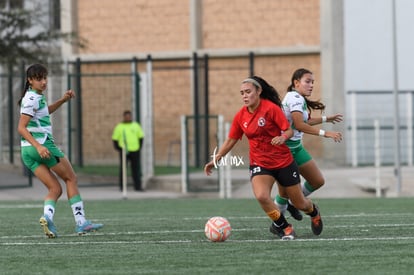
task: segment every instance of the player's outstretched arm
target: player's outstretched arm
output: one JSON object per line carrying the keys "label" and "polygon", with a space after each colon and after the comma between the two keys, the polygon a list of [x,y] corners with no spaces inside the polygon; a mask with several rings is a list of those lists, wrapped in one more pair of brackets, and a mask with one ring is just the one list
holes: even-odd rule
{"label": "player's outstretched arm", "polygon": [[72,90],[67,90],[62,97],[55,102],[48,106],[49,112],[49,114],[53,113],[55,111],[62,105],[69,100],[75,97],[75,92]]}

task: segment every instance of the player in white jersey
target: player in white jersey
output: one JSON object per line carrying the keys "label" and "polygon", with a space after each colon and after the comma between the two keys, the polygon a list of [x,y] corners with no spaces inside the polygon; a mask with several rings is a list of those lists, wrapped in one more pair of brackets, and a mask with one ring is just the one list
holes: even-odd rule
{"label": "player in white jersey", "polygon": [[83,202],[79,193],[76,176],[71,164],[62,151],[55,145],[52,133],[52,128],[50,114],[57,110],[60,106],[75,96],[75,93],[71,90],[66,91],[60,99],[48,106],[44,93],[47,88],[47,78],[48,72],[46,67],[40,64],[33,64],[27,69],[25,88],[19,101],[20,109],[20,118],[18,124],[18,131],[21,136],[21,154],[23,162],[48,189],[48,193],[44,199],[44,212],[39,221],[43,230],[47,237],[52,238],[57,237],[57,231],[53,221],[57,201],[62,194],[62,188],[56,176],[55,175],[59,176],[66,184],[67,195],[76,223],[75,230],[79,235],[98,230],[104,226],[101,224],[95,224],[86,219]]}
{"label": "player in white jersey", "polygon": [[[298,166],[300,173],[305,180],[302,184],[302,190],[305,196],[309,196],[310,194],[324,185],[324,177],[313,159],[303,146],[302,139],[304,133],[328,138],[332,138],[336,142],[342,141],[342,133],[333,131],[328,131],[312,126],[326,122],[334,123],[341,122],[343,117],[340,113],[331,116],[311,117],[311,110],[320,110],[321,112],[325,109],[325,105],[317,101],[312,101],[308,99],[313,90],[314,81],[313,72],[302,68],[295,71],[292,77],[290,86],[288,87],[287,92],[282,102],[284,112],[294,132],[293,137],[286,141],[286,145],[289,147]],[[295,219],[302,220],[302,215],[289,201],[286,194],[279,190],[279,193],[274,200],[282,212],[288,210]]]}

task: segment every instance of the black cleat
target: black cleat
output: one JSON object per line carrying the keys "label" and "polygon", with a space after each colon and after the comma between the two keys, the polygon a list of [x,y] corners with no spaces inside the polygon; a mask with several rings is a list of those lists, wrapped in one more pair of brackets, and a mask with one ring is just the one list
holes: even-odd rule
{"label": "black cleat", "polygon": [[295,239],[296,235],[292,225],[290,224],[285,228],[283,229],[279,227],[276,226],[275,223],[272,223],[270,227],[270,232],[280,237],[282,241],[283,240],[291,240]]}
{"label": "black cleat", "polygon": [[291,216],[296,220],[301,221],[303,218],[303,216],[300,211],[291,204],[288,201],[288,204],[287,209]]}
{"label": "black cleat", "polygon": [[315,217],[311,217],[311,228],[314,235],[320,235],[323,229],[323,223],[321,217],[320,212],[317,206],[314,203],[313,207],[317,210],[317,214]]}

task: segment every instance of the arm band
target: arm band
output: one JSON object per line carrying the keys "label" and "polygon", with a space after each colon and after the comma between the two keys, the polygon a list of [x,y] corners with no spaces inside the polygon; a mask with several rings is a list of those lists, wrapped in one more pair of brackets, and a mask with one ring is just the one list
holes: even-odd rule
{"label": "arm band", "polygon": [[323,123],[327,122],[327,116],[322,116],[322,123]]}
{"label": "arm band", "polygon": [[319,131],[319,136],[320,136],[324,137],[325,135],[325,130],[321,129]]}

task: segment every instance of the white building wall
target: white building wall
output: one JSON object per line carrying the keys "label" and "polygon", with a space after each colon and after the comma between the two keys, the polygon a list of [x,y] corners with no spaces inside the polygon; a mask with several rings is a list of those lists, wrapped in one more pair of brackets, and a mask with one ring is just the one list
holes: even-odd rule
{"label": "white building wall", "polygon": [[[393,37],[392,6],[393,0],[344,0],[344,84],[346,95],[346,122],[348,127],[346,145],[347,143],[347,160],[354,165],[374,163],[374,129],[373,131],[374,120],[378,119],[382,128],[380,132],[381,154],[381,162],[391,164],[394,160],[393,134],[394,110],[393,92],[394,86],[393,57]],[[412,163],[412,99],[412,93],[406,93],[414,90],[414,83],[411,79],[411,75],[414,70],[414,52],[411,50],[414,44],[414,18],[412,14],[414,7],[414,1],[406,0],[395,0],[396,10],[396,24],[398,67],[398,89],[403,92],[399,93],[399,106],[401,157],[402,163]],[[353,94],[349,91],[366,92]],[[388,93],[380,93],[388,90]]]}
{"label": "white building wall", "polygon": [[[345,63],[345,88],[347,91],[352,90],[393,90],[393,84],[392,11],[392,0],[344,0],[344,9]],[[414,83],[411,79],[411,75],[414,70],[414,51],[412,51],[414,44],[414,18],[412,14],[414,10],[414,1],[410,0],[395,0],[396,5],[398,58],[399,86],[399,90],[405,90],[414,89]]]}

